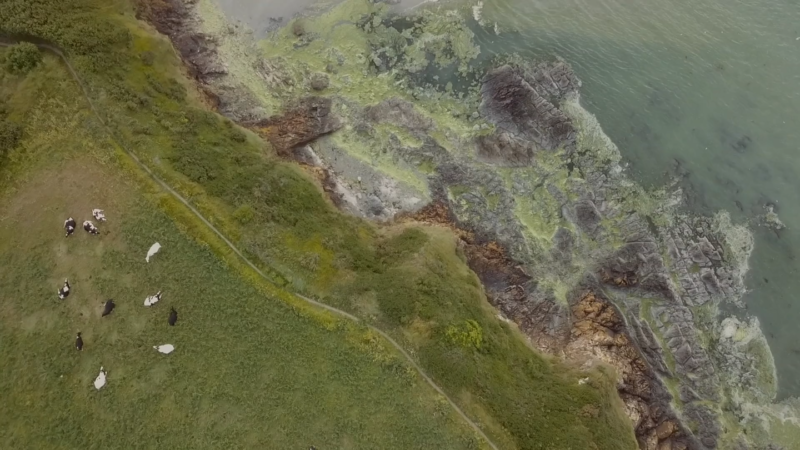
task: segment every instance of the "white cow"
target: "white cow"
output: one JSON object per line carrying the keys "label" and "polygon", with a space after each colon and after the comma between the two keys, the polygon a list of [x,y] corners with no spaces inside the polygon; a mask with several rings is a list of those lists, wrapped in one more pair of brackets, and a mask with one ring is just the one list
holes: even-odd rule
{"label": "white cow", "polygon": [[161,291],[158,291],[155,295],[146,297],[144,304],[146,306],[151,306],[160,301],[162,295]]}
{"label": "white cow", "polygon": [[163,354],[170,354],[176,348],[171,344],[162,344],[164,345],[154,346],[152,347]]}
{"label": "white cow", "polygon": [[160,250],[161,246],[158,242],[155,242],[150,248],[147,253],[146,260],[149,263],[150,258],[154,255]]}
{"label": "white cow", "polygon": [[92,212],[93,217],[98,221],[101,222],[107,221],[103,210],[99,209],[93,209]]}
{"label": "white cow", "polygon": [[106,376],[107,372],[105,371],[103,366],[101,366],[100,371],[100,372],[94,381],[94,386],[98,391],[106,385]]}

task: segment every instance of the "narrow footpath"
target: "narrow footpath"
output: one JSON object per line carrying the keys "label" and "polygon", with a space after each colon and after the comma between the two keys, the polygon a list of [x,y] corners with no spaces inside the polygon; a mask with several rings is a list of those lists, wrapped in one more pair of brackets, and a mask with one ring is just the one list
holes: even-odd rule
{"label": "narrow footpath", "polygon": [[[62,61],[81,90],[86,101],[93,114],[113,141],[143,170],[163,189],[185,206],[212,231],[248,266],[262,277],[267,283],[271,283],[270,279],[254,264],[227,238],[207,219],[183,197],[162,180],[129,149],[116,135],[104,120],[93,102],[85,85],[63,52],[56,46],[45,42],[32,39],[17,39],[0,36],[0,46],[7,47],[22,42],[29,42],[35,44],[39,49],[55,55]],[[403,356],[432,388],[446,399],[456,413],[481,436],[493,450],[499,450],[484,432],[433,380],[417,363],[406,350],[385,332],[361,320],[355,316],[347,312],[298,294],[292,293],[298,298],[311,305],[328,311],[356,323],[362,324],[380,335],[402,354]]]}

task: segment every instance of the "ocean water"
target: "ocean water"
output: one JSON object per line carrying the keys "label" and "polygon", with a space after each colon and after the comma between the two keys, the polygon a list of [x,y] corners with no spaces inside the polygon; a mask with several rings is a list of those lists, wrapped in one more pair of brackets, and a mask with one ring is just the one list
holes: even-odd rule
{"label": "ocean water", "polygon": [[[619,147],[628,164],[628,174],[646,186],[659,187],[678,176],[686,194],[686,207],[689,212],[710,215],[721,208],[729,211],[736,222],[750,221],[757,240],[746,284],[750,290],[745,299],[749,313],[757,315],[774,354],[779,378],[779,397],[800,396],[800,280],[800,106],[800,0],[501,0],[484,0],[480,11],[485,28],[476,30],[476,38],[481,47],[481,58],[514,53],[523,58],[548,58],[556,54],[571,63],[583,83],[582,104],[597,117],[604,130]],[[230,18],[243,21],[260,35],[314,3],[333,4],[337,0],[216,0]],[[779,232],[757,226],[757,216],[765,214],[765,204],[772,203],[787,228]],[[423,0],[402,0],[398,8],[417,6]],[[459,0],[463,3],[479,4],[477,0]]]}
{"label": "ocean water", "polygon": [[[749,262],[747,311],[758,316],[775,358],[779,380],[779,397],[800,396],[800,219],[800,0],[492,0],[483,2],[482,17],[488,27],[478,37],[485,55],[513,52],[527,58],[557,55],[570,62],[583,82],[582,104],[596,115],[603,128],[620,149],[629,166],[628,174],[646,186],[660,186],[678,175],[686,193],[686,208],[694,213],[709,214],[725,208],[737,222],[752,220],[757,244]],[[757,225],[754,219],[770,201],[788,228],[778,232]],[[496,22],[500,35],[493,31]]]}

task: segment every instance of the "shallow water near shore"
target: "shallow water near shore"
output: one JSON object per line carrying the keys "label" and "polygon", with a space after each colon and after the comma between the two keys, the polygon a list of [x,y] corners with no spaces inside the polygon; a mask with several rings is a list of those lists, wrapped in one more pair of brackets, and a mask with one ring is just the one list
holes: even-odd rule
{"label": "shallow water near shore", "polygon": [[[215,1],[229,17],[242,22],[252,29],[257,37],[262,37],[269,31],[286,24],[292,17],[313,7],[329,8],[344,0],[219,0]],[[396,0],[391,3],[398,11],[412,9],[432,0]]]}
{"label": "shallow water near shore", "polygon": [[[659,187],[675,176],[681,177],[689,211],[709,215],[720,209],[728,210],[736,221],[743,222],[765,213],[764,205],[772,201],[787,228],[777,233],[752,223],[756,241],[747,281],[750,292],[745,298],[750,312],[757,315],[773,351],[779,376],[779,397],[800,396],[800,347],[796,325],[800,320],[800,307],[793,296],[800,288],[795,259],[800,243],[795,224],[800,223],[800,208],[793,197],[800,191],[799,171],[800,129],[796,124],[800,109],[800,5],[795,1],[745,3],[738,2],[669,0],[665,2],[621,0],[584,1],[526,0],[485,1],[481,13],[485,28],[476,28],[483,59],[498,54],[516,53],[525,58],[560,56],[572,64],[583,83],[582,104],[594,114],[630,164],[628,173],[646,186]],[[217,0],[226,12],[261,34],[279,17],[284,20],[312,4],[312,0],[261,2],[246,0]]]}

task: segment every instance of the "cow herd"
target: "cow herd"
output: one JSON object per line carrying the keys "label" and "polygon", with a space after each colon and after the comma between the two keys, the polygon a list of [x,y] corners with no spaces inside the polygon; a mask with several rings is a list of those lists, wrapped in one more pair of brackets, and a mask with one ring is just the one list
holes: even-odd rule
{"label": "cow herd", "polygon": [[[65,301],[72,291],[72,287],[68,279],[65,279],[63,284],[58,290],[58,298]],[[77,223],[73,217],[70,217],[64,222],[65,236],[70,237],[76,229]],[[100,371],[94,382],[94,386],[98,390],[105,386],[107,373],[103,366]],[[83,221],[83,229],[92,236],[99,235],[100,231],[94,223],[90,220]],[[101,317],[109,316],[114,310],[116,305],[113,299],[108,299],[103,304],[103,309]],[[161,300],[162,295],[162,291],[159,290],[155,295],[149,296],[144,300],[144,305],[149,307],[154,305]],[[169,354],[174,350],[174,346],[170,343],[152,347],[163,354]],[[98,223],[105,222],[106,218],[104,211],[100,209],[93,209],[92,216]],[[171,306],[167,321],[170,326],[176,325],[178,318],[178,312]],[[84,341],[81,332],[77,332],[75,339],[75,349],[82,352],[84,345]],[[160,244],[155,244],[148,253],[147,261],[160,248]]]}
{"label": "cow herd", "polygon": [[[64,226],[66,233],[66,238],[72,235],[76,229],[77,223],[71,216],[64,222]],[[86,232],[92,235],[99,235],[99,230],[90,219],[83,222],[83,227]],[[93,209],[92,215],[97,222],[102,222],[106,221],[105,215],[103,210],[97,209]]]}
{"label": "cow herd", "polygon": [[[107,371],[102,365],[100,370],[93,383],[94,387],[98,390],[102,389],[107,383]],[[62,287],[58,289],[58,295],[59,299],[64,300],[70,295],[72,288],[68,280],[69,279],[65,279]],[[72,236],[76,228],[76,222],[71,216],[64,222],[64,226],[66,233],[66,237]],[[155,295],[147,296],[144,302],[144,306],[151,307],[160,301],[162,297],[162,291],[159,290]],[[90,219],[83,222],[84,230],[91,235],[99,235],[100,231]],[[112,298],[104,302],[102,317],[109,316],[114,310],[116,305]],[[154,349],[163,354],[169,354],[176,348],[171,344],[161,344],[163,345],[153,346]],[[174,307],[171,306],[167,321],[170,326],[176,325],[178,318],[178,314]],[[95,209],[91,212],[93,217],[98,223],[106,221],[104,211],[99,209]],[[75,348],[79,351],[83,351],[84,343],[81,332],[77,332],[75,339]],[[149,249],[145,262],[149,262],[151,257],[160,250],[160,244],[156,243]],[[311,446],[309,450],[316,450],[315,446]]]}

